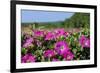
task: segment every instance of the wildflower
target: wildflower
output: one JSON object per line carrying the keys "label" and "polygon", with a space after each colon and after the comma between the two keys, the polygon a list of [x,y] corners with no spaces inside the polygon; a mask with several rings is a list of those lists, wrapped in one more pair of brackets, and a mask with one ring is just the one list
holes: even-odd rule
{"label": "wildflower", "polygon": [[90,39],[87,38],[83,35],[82,35],[79,40],[80,44],[82,47],[86,47],[90,48]]}
{"label": "wildflower", "polygon": [[58,38],[62,36],[64,37],[68,36],[67,35],[64,29],[57,29],[54,31],[56,34],[57,39]]}
{"label": "wildflower", "polygon": [[53,50],[45,50],[44,53],[44,57],[53,57],[55,54]]}
{"label": "wildflower", "polygon": [[25,43],[23,45],[24,48],[26,48],[32,45],[33,39],[34,38],[29,38],[27,39],[26,39]]}
{"label": "wildflower", "polygon": [[27,42],[23,44],[23,48],[27,48],[33,44],[29,42]]}
{"label": "wildflower", "polygon": [[73,60],[74,56],[74,54],[70,51],[68,51],[65,57],[67,61],[68,60]]}
{"label": "wildflower", "polygon": [[33,38],[32,37],[28,39],[26,39],[26,42],[28,42],[32,43],[33,42]]}
{"label": "wildflower", "polygon": [[48,32],[46,35],[45,40],[53,40],[54,38],[54,34],[52,32]]}
{"label": "wildflower", "polygon": [[35,62],[36,61],[36,57],[33,55],[29,53],[29,54],[24,55],[21,60],[22,63],[26,63]]}
{"label": "wildflower", "polygon": [[34,30],[36,31],[33,31],[34,36],[39,37],[43,37],[44,35],[44,31],[38,30]]}
{"label": "wildflower", "polygon": [[53,58],[52,61],[59,61],[59,59]]}
{"label": "wildflower", "polygon": [[67,43],[64,41],[60,41],[56,43],[55,44],[55,49],[58,54],[63,55],[66,53],[67,53],[68,50],[70,50]]}

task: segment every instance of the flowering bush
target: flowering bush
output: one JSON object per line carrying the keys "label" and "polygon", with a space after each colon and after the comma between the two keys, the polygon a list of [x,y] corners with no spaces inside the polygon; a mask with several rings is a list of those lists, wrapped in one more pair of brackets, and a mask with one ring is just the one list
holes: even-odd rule
{"label": "flowering bush", "polygon": [[21,35],[21,62],[24,63],[37,62],[41,62],[58,61],[62,61],[79,60],[85,60],[90,59],[90,34],[89,29],[86,28],[76,32],[69,32],[65,31],[62,27],[61,29],[57,29],[49,31],[39,30],[32,30],[32,34],[25,34],[25,33]]}

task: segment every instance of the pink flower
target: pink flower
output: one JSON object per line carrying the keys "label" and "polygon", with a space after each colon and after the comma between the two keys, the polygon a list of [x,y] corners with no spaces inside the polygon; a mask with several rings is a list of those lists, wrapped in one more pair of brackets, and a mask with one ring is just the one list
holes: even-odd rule
{"label": "pink flower", "polygon": [[39,37],[43,37],[44,35],[44,31],[40,30],[34,30],[33,33],[34,36]]}
{"label": "pink flower", "polygon": [[36,57],[34,55],[30,54],[27,54],[23,56],[21,60],[22,64],[23,63],[35,62],[36,61]]}
{"label": "pink flower", "polygon": [[65,33],[64,29],[62,27],[61,29],[57,29],[53,32],[58,33],[63,33],[61,34]]}
{"label": "pink flower", "polygon": [[55,37],[53,33],[52,32],[48,32],[46,35],[45,40],[53,40]]}
{"label": "pink flower", "polygon": [[73,60],[74,56],[74,54],[70,51],[68,51],[64,57],[66,60]]}
{"label": "pink flower", "polygon": [[64,41],[60,41],[56,43],[55,44],[55,49],[57,53],[64,56],[65,53],[68,53],[66,52],[70,50],[67,43]]}
{"label": "pink flower", "polygon": [[70,33],[69,32],[65,32],[66,37],[70,35]]}
{"label": "pink flower", "polygon": [[52,61],[59,61],[59,59],[53,58]]}
{"label": "pink flower", "polygon": [[33,44],[29,42],[27,42],[23,44],[23,48],[27,48]]}
{"label": "pink flower", "polygon": [[54,31],[56,34],[56,38],[62,37],[60,36],[66,37],[67,35],[64,29],[63,28],[61,29],[57,29]]}
{"label": "pink flower", "polygon": [[74,54],[71,52],[69,46],[68,48],[68,44],[64,41],[60,41],[55,44],[55,49],[57,53],[61,55],[67,60],[72,60],[74,58]]}
{"label": "pink flower", "polygon": [[27,39],[26,39],[25,43],[23,45],[24,48],[26,48],[32,45],[33,39],[34,38],[29,38]]}
{"label": "pink flower", "polygon": [[33,38],[31,37],[28,39],[26,39],[26,42],[28,42],[32,43],[33,42]]}
{"label": "pink flower", "polygon": [[80,43],[82,47],[86,47],[90,48],[90,39],[87,38],[83,35],[82,35],[79,40]]}
{"label": "pink flower", "polygon": [[55,56],[55,54],[53,50],[45,50],[44,53],[44,57],[51,57]]}

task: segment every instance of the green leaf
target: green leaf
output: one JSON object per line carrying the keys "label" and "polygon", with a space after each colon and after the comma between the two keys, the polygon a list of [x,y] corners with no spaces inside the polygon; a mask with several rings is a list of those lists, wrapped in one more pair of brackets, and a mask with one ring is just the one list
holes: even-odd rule
{"label": "green leaf", "polygon": [[22,51],[21,49],[22,54],[26,54],[27,52],[26,48],[22,48]]}
{"label": "green leaf", "polygon": [[77,52],[77,48],[73,48],[73,50],[72,50],[75,55]]}

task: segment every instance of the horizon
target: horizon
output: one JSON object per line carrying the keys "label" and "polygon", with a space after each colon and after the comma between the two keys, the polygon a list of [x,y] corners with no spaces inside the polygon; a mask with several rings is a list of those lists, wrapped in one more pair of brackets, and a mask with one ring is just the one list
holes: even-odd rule
{"label": "horizon", "polygon": [[74,15],[75,14],[71,12],[67,12],[55,11],[41,11],[37,10],[39,11],[35,10],[31,11],[33,10],[21,10],[21,23],[41,23],[54,22],[59,22],[57,21],[61,22],[65,20],[65,19],[69,19],[70,17]]}

